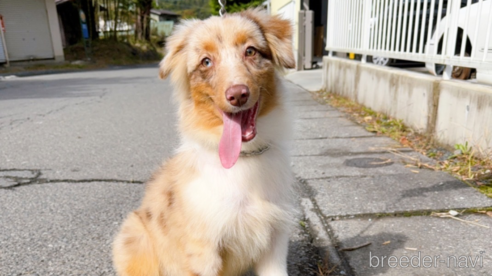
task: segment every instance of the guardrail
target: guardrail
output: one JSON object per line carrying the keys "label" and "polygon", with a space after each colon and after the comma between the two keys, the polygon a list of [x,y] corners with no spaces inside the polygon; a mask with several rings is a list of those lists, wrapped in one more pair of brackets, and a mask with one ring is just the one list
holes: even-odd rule
{"label": "guardrail", "polygon": [[366,62],[366,58],[379,57],[425,62],[430,72],[448,79],[461,72],[456,72],[456,68],[477,68],[477,80],[492,83],[492,0],[329,0],[328,9],[327,45],[325,49],[331,53],[340,52],[354,53],[363,55],[362,62]]}

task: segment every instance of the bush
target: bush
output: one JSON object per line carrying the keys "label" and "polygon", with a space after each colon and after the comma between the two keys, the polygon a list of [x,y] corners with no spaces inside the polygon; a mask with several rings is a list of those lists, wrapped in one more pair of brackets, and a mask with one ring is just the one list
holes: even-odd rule
{"label": "bush", "polygon": [[[225,1],[223,2],[227,2],[225,8],[227,13],[233,13],[245,10],[252,7],[256,7],[261,5],[264,1],[265,0],[231,0]],[[219,0],[210,0],[209,3],[213,15],[219,15],[220,5],[218,1]]]}

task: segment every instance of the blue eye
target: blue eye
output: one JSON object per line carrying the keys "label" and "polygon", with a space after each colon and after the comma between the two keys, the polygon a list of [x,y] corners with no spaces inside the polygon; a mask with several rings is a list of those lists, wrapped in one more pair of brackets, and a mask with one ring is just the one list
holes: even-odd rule
{"label": "blue eye", "polygon": [[204,58],[201,63],[203,66],[207,67],[211,67],[213,65],[212,61],[208,58]]}

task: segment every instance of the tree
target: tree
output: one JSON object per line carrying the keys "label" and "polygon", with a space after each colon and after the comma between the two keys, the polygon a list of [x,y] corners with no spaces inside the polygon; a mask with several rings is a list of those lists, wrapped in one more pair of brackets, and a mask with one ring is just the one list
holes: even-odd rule
{"label": "tree", "polygon": [[[226,4],[225,8],[227,13],[232,13],[241,11],[252,7],[256,7],[261,5],[264,1],[265,0],[222,0],[227,3]],[[220,5],[218,1],[219,0],[209,0],[209,4],[213,15],[219,15]]]}
{"label": "tree", "polygon": [[86,16],[87,24],[89,29],[89,33],[90,39],[94,40],[98,39],[97,24],[95,13],[95,6],[93,1],[91,0],[82,0],[80,3],[80,7],[84,12]]}
{"label": "tree", "polygon": [[150,12],[152,8],[153,0],[136,0],[137,16],[136,26],[135,33],[137,40],[143,40],[150,41],[150,30],[151,32],[150,23]]}
{"label": "tree", "polygon": [[159,5],[158,6],[160,9],[169,10],[180,14],[182,19],[192,18],[196,18],[205,19],[211,15],[210,11],[209,0],[158,0]]}

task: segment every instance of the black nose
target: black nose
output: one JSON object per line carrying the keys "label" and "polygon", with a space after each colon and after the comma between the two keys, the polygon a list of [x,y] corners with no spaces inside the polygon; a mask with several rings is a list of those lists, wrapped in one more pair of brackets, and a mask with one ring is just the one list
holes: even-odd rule
{"label": "black nose", "polygon": [[250,93],[249,88],[245,85],[233,85],[227,89],[225,93],[227,101],[232,105],[238,107],[244,105],[248,100]]}

